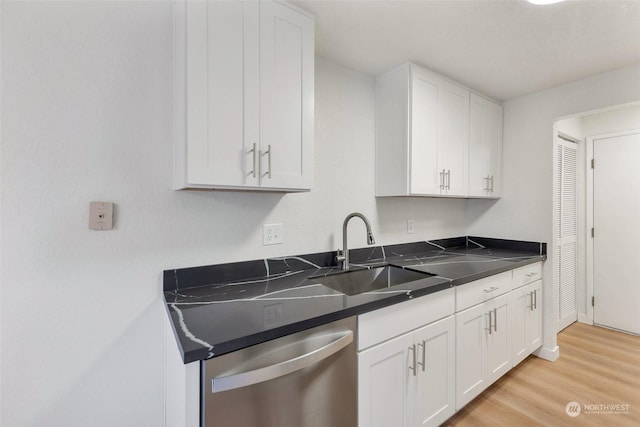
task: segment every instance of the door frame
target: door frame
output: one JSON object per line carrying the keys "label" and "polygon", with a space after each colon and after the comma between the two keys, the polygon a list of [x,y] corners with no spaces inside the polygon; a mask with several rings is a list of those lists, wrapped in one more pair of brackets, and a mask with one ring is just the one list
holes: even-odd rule
{"label": "door frame", "polygon": [[586,225],[585,229],[586,253],[586,293],[587,297],[586,312],[586,316],[580,321],[594,325],[594,308],[590,301],[594,296],[594,241],[591,235],[591,230],[594,226],[594,218],[593,205],[594,199],[593,192],[594,186],[593,173],[594,169],[591,168],[591,161],[594,157],[594,140],[623,136],[640,133],[640,128],[627,130],[590,136],[587,137],[585,165],[586,171]]}

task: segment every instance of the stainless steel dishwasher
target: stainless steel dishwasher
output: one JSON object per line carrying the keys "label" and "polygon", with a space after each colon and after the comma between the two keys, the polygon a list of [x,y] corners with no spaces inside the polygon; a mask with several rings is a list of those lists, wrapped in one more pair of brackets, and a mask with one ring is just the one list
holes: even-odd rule
{"label": "stainless steel dishwasher", "polygon": [[202,362],[202,425],[206,427],[329,427],[357,427],[357,382],[356,317],[351,317],[283,337],[211,359]]}

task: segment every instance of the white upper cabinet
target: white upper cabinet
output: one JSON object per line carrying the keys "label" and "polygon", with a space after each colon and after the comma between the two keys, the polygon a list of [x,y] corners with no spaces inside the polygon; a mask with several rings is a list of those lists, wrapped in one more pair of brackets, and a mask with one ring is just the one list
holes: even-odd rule
{"label": "white upper cabinet", "polygon": [[376,83],[376,196],[422,195],[433,196],[467,196],[467,149],[469,106],[469,91],[435,74],[412,64],[406,64],[378,77]]}
{"label": "white upper cabinet", "polygon": [[469,153],[469,197],[500,198],[502,189],[502,121],[503,113],[501,105],[475,94],[471,92],[470,101]]}
{"label": "white upper cabinet", "polygon": [[313,174],[314,81],[314,18],[285,3],[270,1],[210,1],[197,0],[176,3],[176,126],[175,189],[194,188],[248,189],[291,191],[311,189]]}
{"label": "white upper cabinet", "polygon": [[[502,110],[500,106],[441,76],[413,64],[406,64],[378,77],[376,81],[376,196],[438,196],[461,197],[499,197],[501,182]],[[481,174],[479,190],[470,188],[470,174]],[[478,100],[484,101],[479,109]],[[476,186],[475,177],[471,183]]]}

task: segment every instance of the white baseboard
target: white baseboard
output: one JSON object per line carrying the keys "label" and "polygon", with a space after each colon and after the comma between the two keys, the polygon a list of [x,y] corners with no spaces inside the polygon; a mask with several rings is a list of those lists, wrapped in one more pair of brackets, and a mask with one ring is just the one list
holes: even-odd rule
{"label": "white baseboard", "polygon": [[588,324],[593,325],[593,318],[590,316],[583,314],[578,313],[578,322]]}
{"label": "white baseboard", "polygon": [[558,359],[560,354],[559,350],[559,346],[556,345],[555,348],[551,349],[552,348],[541,347],[532,354],[536,355],[536,356],[549,361],[554,361]]}

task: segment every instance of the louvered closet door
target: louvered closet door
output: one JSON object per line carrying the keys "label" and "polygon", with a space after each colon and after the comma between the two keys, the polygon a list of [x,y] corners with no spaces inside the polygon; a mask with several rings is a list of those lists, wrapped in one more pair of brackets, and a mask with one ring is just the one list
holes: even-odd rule
{"label": "louvered closet door", "polygon": [[555,307],[557,307],[556,318],[556,330],[560,331],[577,320],[576,288],[577,284],[577,157],[578,144],[568,141],[557,137],[557,172],[555,190],[554,243],[554,272],[553,272]]}

